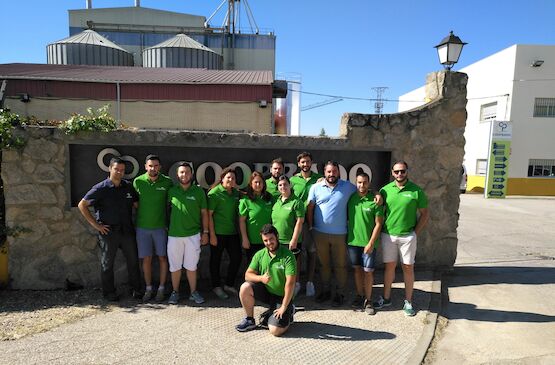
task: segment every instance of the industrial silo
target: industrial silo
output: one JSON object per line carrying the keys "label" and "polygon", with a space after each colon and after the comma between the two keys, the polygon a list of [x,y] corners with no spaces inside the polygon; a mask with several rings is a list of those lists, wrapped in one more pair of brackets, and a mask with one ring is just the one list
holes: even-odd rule
{"label": "industrial silo", "polygon": [[172,68],[191,68],[222,69],[222,56],[205,46],[184,34],[179,34],[168,40],[146,49],[142,52],[143,63],[143,67]]}
{"label": "industrial silo", "polygon": [[117,45],[92,30],[86,30],[78,34],[51,44],[47,45],[47,54],[48,64],[79,65],[125,66],[133,66],[133,55]]}

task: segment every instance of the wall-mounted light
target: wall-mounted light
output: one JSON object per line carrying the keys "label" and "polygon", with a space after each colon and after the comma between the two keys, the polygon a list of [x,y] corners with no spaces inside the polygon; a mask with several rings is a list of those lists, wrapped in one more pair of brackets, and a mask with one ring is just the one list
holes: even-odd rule
{"label": "wall-mounted light", "polygon": [[544,61],[545,60],[534,60],[530,66],[533,67],[539,67],[543,65]]}
{"label": "wall-mounted light", "polygon": [[21,93],[23,94],[19,94],[20,98],[20,101],[24,103],[30,102],[31,100],[31,99],[28,93]]}
{"label": "wall-mounted light", "polygon": [[265,100],[259,100],[258,103],[260,108],[266,108],[267,106],[267,101]]}

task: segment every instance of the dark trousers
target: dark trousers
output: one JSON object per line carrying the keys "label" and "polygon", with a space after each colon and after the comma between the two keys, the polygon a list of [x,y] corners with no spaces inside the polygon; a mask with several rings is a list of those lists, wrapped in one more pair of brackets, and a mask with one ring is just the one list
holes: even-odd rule
{"label": "dark trousers", "polygon": [[251,263],[252,258],[256,252],[257,252],[261,249],[265,248],[266,247],[262,244],[252,244],[252,242],[250,248],[246,250],[247,262],[248,260],[247,265]]}
{"label": "dark trousers", "polygon": [[98,235],[98,243],[101,254],[101,276],[103,295],[105,296],[116,291],[114,280],[114,264],[118,248],[120,247],[126,260],[126,264],[128,273],[128,281],[131,287],[136,291],[141,291],[141,280],[138,256],[137,247],[134,234],[132,230],[123,230],[115,227],[111,227],[111,231],[106,235]]}
{"label": "dark trousers", "polygon": [[217,287],[221,286],[220,269],[222,256],[224,249],[226,250],[230,261],[228,266],[226,279],[225,281],[225,285],[234,286],[236,277],[242,260],[242,250],[240,242],[239,235],[217,235],[217,246],[210,245],[210,270],[212,285],[213,287]]}

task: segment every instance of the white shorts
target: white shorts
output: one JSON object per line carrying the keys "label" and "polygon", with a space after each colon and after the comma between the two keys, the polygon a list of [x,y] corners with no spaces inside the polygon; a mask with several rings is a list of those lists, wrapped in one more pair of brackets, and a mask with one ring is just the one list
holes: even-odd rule
{"label": "white shorts", "polygon": [[409,265],[413,265],[415,262],[415,258],[417,247],[417,237],[414,231],[405,236],[396,236],[385,233],[381,233],[381,243],[384,263],[397,262],[400,254],[402,264]]}
{"label": "white shorts", "polygon": [[175,272],[181,270],[182,267],[190,271],[196,271],[200,256],[201,249],[200,234],[186,237],[176,237],[168,236],[167,254],[169,263],[170,272]]}

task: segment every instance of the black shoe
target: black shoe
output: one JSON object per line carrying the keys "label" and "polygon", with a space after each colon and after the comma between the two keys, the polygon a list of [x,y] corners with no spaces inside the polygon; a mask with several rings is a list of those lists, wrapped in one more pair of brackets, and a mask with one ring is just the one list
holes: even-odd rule
{"label": "black shoe", "polygon": [[131,295],[133,299],[142,301],[145,293],[141,291],[135,290],[133,290],[132,295]]}
{"label": "black shoe", "polygon": [[325,291],[323,292],[322,292],[316,297],[315,301],[319,303],[321,303],[327,301],[331,299],[331,292],[329,291]]}
{"label": "black shoe", "polygon": [[332,306],[335,307],[339,307],[343,305],[344,303],[344,296],[339,294],[336,294],[333,299],[332,302]]}
{"label": "black shoe", "polygon": [[114,292],[112,293],[111,293],[104,295],[104,299],[111,302],[115,302],[119,301],[119,296]]}
{"label": "black shoe", "polygon": [[273,315],[273,310],[269,309],[268,309],[260,315],[259,320],[259,326],[263,328],[268,328],[268,322],[271,315]]}

